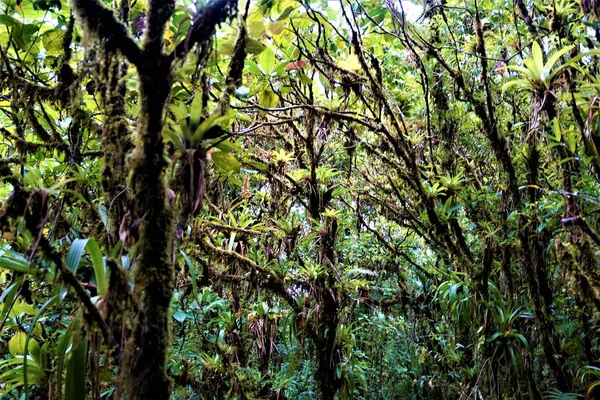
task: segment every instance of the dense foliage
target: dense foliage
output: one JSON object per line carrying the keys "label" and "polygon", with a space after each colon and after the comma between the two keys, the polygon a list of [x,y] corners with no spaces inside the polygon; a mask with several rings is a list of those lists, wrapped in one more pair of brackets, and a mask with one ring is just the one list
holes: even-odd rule
{"label": "dense foliage", "polygon": [[564,0],[432,0],[418,5],[406,1],[236,0],[0,0],[0,289],[0,398],[263,399],[568,399],[600,397],[600,371],[600,215],[600,2]]}

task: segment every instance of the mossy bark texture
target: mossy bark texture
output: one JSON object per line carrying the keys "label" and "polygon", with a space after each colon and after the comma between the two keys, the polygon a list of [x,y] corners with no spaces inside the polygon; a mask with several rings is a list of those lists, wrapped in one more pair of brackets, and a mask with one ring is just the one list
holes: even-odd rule
{"label": "mossy bark texture", "polygon": [[[137,68],[140,82],[139,93],[141,106],[134,143],[129,181],[131,192],[130,213],[139,219],[139,238],[135,248],[134,294],[139,306],[133,326],[133,330],[126,347],[125,359],[120,367],[119,384],[119,394],[128,399],[168,399],[170,395],[170,384],[166,368],[167,357],[170,343],[169,334],[169,307],[174,288],[174,268],[171,258],[171,246],[173,242],[173,216],[168,200],[165,172],[167,165],[165,157],[165,146],[162,134],[164,111],[171,88],[171,66],[176,59],[185,56],[196,43],[202,46],[210,41],[216,25],[222,22],[236,11],[237,2],[229,0],[213,1],[199,13],[188,33],[186,41],[169,54],[163,53],[164,46],[163,39],[165,27],[175,8],[175,0],[150,0],[146,18],[147,24],[141,48],[129,35],[126,26],[117,19],[112,11],[97,0],[73,0],[73,8],[86,34],[105,47],[103,51],[109,52],[118,51]],[[104,105],[107,110],[122,111],[120,104],[109,104],[113,101],[119,102],[123,93],[116,96],[106,96]],[[109,111],[110,130],[122,132],[119,120]]]}
{"label": "mossy bark texture", "polygon": [[167,399],[169,395],[169,382],[165,367],[169,345],[168,325],[170,300],[173,294],[173,266],[170,258],[172,237],[172,217],[167,198],[167,191],[164,174],[166,166],[164,155],[164,142],[161,136],[163,109],[169,93],[169,68],[158,51],[158,56],[153,62],[145,61],[140,69],[140,80],[141,108],[138,133],[136,138],[131,177],[130,182],[134,199],[140,212],[140,239],[137,246],[136,270],[134,280],[136,297],[143,306],[134,324],[133,336],[128,343],[125,367],[131,369],[124,374],[124,391],[129,399]]}

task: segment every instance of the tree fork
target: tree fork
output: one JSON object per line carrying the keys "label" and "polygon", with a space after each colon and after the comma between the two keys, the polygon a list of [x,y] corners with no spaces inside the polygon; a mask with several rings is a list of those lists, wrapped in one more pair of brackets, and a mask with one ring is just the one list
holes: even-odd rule
{"label": "tree fork", "polygon": [[133,325],[133,333],[127,344],[125,359],[119,374],[119,391],[127,399],[168,399],[170,394],[170,381],[167,375],[166,363],[169,346],[169,308],[174,289],[174,267],[170,256],[173,232],[173,217],[168,201],[165,173],[167,165],[164,155],[165,145],[162,136],[164,110],[171,88],[171,65],[176,58],[184,56],[197,43],[204,45],[209,41],[215,31],[215,27],[236,11],[236,2],[229,0],[218,0],[211,3],[197,15],[185,41],[175,48],[179,51],[168,54],[163,53],[163,38],[166,25],[175,9],[175,0],[150,0],[147,12],[147,25],[141,49],[129,35],[126,26],[119,22],[112,11],[97,0],[73,0],[73,9],[83,26],[86,34],[98,38],[106,50],[119,50],[137,69],[140,80],[140,113],[132,158],[132,172],[130,178],[133,199],[132,206],[140,210],[140,239],[136,246],[135,294],[141,306]]}

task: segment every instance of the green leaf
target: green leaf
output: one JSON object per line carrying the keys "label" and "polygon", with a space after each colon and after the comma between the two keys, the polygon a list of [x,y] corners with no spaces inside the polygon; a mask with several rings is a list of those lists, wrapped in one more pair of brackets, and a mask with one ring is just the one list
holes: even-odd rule
{"label": "green leaf", "polygon": [[13,17],[6,15],[0,15],[0,24],[2,24],[7,26],[9,27],[14,25],[12,24],[20,24],[20,22],[16,21]]}
{"label": "green leaf", "polygon": [[11,311],[11,316],[17,317],[23,314],[28,315],[35,315],[37,311],[33,306],[27,303],[22,302],[19,302],[15,303]]}
{"label": "green leaf", "polygon": [[184,312],[180,310],[173,312],[173,318],[179,322],[181,323],[185,321],[187,317],[187,314]]}
{"label": "green leaf", "polygon": [[0,326],[3,326],[6,319],[14,304],[15,297],[18,293],[20,286],[21,288],[23,278],[18,278],[16,281],[5,290],[4,290],[0,296],[0,304],[3,304],[2,311],[0,314]]}
{"label": "green leaf", "polygon": [[72,243],[69,251],[67,255],[66,261],[67,267],[71,272],[76,273],[77,270],[81,261],[81,258],[87,244],[87,239],[77,239]]}
{"label": "green leaf", "polygon": [[58,343],[56,348],[57,360],[56,374],[57,378],[58,397],[56,397],[60,399],[64,397],[62,397],[63,384],[62,382],[63,378],[63,373],[64,363],[66,359],[68,346],[72,338],[72,335],[74,328],[80,324],[81,316],[80,312],[70,323],[65,332],[60,335]]}
{"label": "green leaf", "polygon": [[64,36],[64,31],[60,29],[56,28],[45,32],[41,37],[43,44],[47,54],[52,55],[56,55],[61,54],[62,50],[62,44]]}
{"label": "green leaf", "polygon": [[4,268],[10,270],[20,273],[26,272],[28,268],[28,264],[26,260],[22,260],[18,259],[10,258],[4,254],[0,256],[0,268]]}
{"label": "green leaf", "polygon": [[15,20],[15,24],[13,24],[13,30],[12,35],[13,39],[20,49],[34,55],[39,52],[39,47],[34,41],[32,44],[32,40],[39,30],[41,25],[39,23],[33,24],[22,24],[17,25]]}
{"label": "green leaf", "polygon": [[[31,20],[36,19],[43,18],[48,15],[47,8],[45,7],[39,7],[38,1],[23,1],[18,9],[21,16],[27,19]],[[67,11],[68,16],[68,7],[62,7],[62,11]]]}
{"label": "green leaf", "polygon": [[81,262],[81,260],[84,250],[87,250],[90,256],[95,275],[97,287],[97,291],[100,296],[104,296],[107,289],[107,276],[101,251],[98,244],[95,239],[89,238],[91,239],[77,239],[72,243],[66,259],[67,268],[75,274]]}
{"label": "green leaf", "polygon": [[42,346],[40,350],[40,358],[39,363],[40,361],[40,367],[45,371],[48,367],[48,351],[49,343],[47,342],[42,345]]}
{"label": "green leaf", "polygon": [[533,70],[535,76],[540,76],[542,69],[544,68],[543,55],[541,48],[537,41],[534,41],[532,47],[532,55],[533,65],[535,68],[535,73]]}
{"label": "green leaf", "polygon": [[514,336],[522,343],[525,348],[528,348],[528,342],[526,338],[522,334],[518,333],[514,333]]}
{"label": "green leaf", "polygon": [[267,48],[259,57],[259,64],[264,74],[269,75],[274,71],[276,59],[273,51],[271,48]]}
{"label": "green leaf", "polygon": [[192,261],[188,255],[182,250],[179,250],[180,253],[182,257],[183,257],[186,264],[191,277],[191,282],[193,290],[194,297],[196,297],[198,293],[197,281],[196,266]]}
{"label": "green leaf", "polygon": [[213,162],[218,169],[224,172],[232,172],[239,173],[241,168],[240,164],[235,157],[234,158],[231,154],[220,151],[212,153],[211,158]]}
{"label": "green leaf", "polygon": [[187,117],[188,113],[185,104],[182,102],[176,102],[174,103],[169,105],[169,109],[174,116],[177,123],[179,123]]}
{"label": "green leaf", "polygon": [[87,370],[86,365],[88,342],[87,336],[84,334],[82,338],[73,342],[73,348],[71,351],[71,356],[68,363],[67,370],[65,392],[65,400],[84,400],[86,397],[86,374]]}
{"label": "green leaf", "polygon": [[[26,343],[27,335],[25,332],[16,332],[13,336],[8,342],[8,346],[9,352],[13,355],[21,355],[25,354]],[[29,351],[35,350],[35,348],[39,349],[39,345],[35,339],[32,339],[29,344]]]}
{"label": "green leaf", "polygon": [[29,266],[29,262],[27,258],[21,253],[6,248],[0,250],[0,268],[5,268],[20,273],[27,272]]}
{"label": "green leaf", "polygon": [[254,61],[247,59],[245,61],[245,68],[248,73],[259,76],[262,75],[262,71],[260,67]]}
{"label": "green leaf", "polygon": [[94,239],[89,239],[87,246],[87,250],[90,256],[92,262],[92,266],[94,271],[98,295],[103,297],[106,293],[108,287],[107,272],[105,267],[103,258],[101,250],[96,240]]}
{"label": "green leaf", "polygon": [[287,18],[292,12],[295,8],[295,7],[290,5],[284,10],[278,18],[277,21],[281,21]]}
{"label": "green leaf", "polygon": [[266,108],[273,108],[277,105],[278,97],[275,93],[269,90],[266,90],[259,93],[259,105]]}
{"label": "green leaf", "polygon": [[554,136],[552,139],[557,142],[560,142],[562,137],[562,133],[558,119],[559,118],[554,118],[552,124],[553,122],[553,128]]}
{"label": "green leaf", "polygon": [[282,33],[285,27],[285,24],[281,21],[277,21],[269,25],[269,31],[274,35],[278,35]]}
{"label": "green leaf", "polygon": [[268,165],[263,163],[257,162],[250,160],[244,160],[244,163],[249,165],[253,167],[257,170],[260,171],[264,171],[268,169]]}
{"label": "green leaf", "polygon": [[520,72],[529,78],[533,78],[532,72],[530,69],[520,66],[515,65],[511,65],[506,67],[507,69],[514,70]]}
{"label": "green leaf", "polygon": [[217,148],[222,151],[226,153],[230,153],[234,152],[237,153],[241,153],[242,149],[240,145],[229,140],[225,140],[214,146]]}
{"label": "green leaf", "polygon": [[571,153],[571,154],[575,154],[578,140],[578,136],[576,132],[572,131],[569,131],[566,138],[567,140],[567,144],[568,148]]}
{"label": "green leaf", "polygon": [[258,19],[254,18],[256,19],[249,20],[247,27],[249,36],[257,38],[261,38],[264,34],[266,30],[262,18]]}
{"label": "green leaf", "polygon": [[219,46],[217,51],[219,55],[226,56],[230,56],[233,54],[235,45],[235,41],[233,37],[230,38],[230,39],[224,42]]}
{"label": "green leaf", "polygon": [[202,97],[199,91],[194,96],[192,102],[188,108],[189,118],[190,116],[189,126],[193,131],[200,123],[202,116],[203,109],[202,104]]}
{"label": "green leaf", "polygon": [[250,38],[246,38],[246,50],[248,54],[254,55],[258,55],[262,53],[266,48],[266,46],[259,41],[255,39]]}
{"label": "green leaf", "polygon": [[544,67],[545,70],[550,71],[551,71],[554,65],[560,58],[560,57],[573,49],[575,47],[572,45],[564,48],[556,52],[551,56],[549,58]]}
{"label": "green leaf", "polygon": [[212,128],[216,126],[220,126],[223,128],[227,128],[228,126],[235,117],[235,110],[224,115],[217,113],[214,114],[205,119],[195,130],[191,140],[192,145],[196,144],[201,142],[205,134]]}
{"label": "green leaf", "polygon": [[186,150],[183,135],[182,133],[177,133],[173,128],[177,129],[180,126],[176,125],[172,125],[167,122],[164,126],[163,130],[163,134],[166,140],[172,143],[181,153],[185,153]]}

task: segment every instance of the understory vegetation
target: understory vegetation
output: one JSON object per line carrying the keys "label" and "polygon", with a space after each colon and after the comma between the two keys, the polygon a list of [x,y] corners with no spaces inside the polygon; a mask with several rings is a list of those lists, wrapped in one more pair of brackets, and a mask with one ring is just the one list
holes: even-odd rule
{"label": "understory vegetation", "polygon": [[596,0],[427,0],[423,3],[361,0],[0,0],[0,398],[7,399],[535,399],[600,399],[600,3]]}

